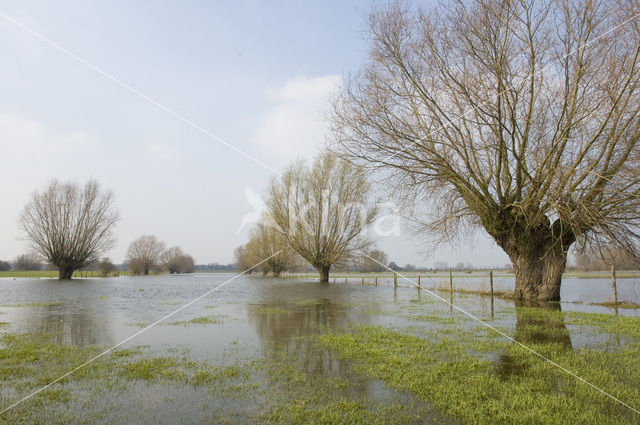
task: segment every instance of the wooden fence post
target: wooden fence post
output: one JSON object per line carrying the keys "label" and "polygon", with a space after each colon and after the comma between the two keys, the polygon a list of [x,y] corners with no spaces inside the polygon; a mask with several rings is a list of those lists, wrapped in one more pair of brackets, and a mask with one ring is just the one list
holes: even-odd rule
{"label": "wooden fence post", "polygon": [[491,269],[489,272],[490,290],[491,296],[493,299],[494,295],[493,276],[493,272]]}
{"label": "wooden fence post", "polygon": [[489,272],[490,287],[491,297],[491,316],[493,319],[494,315],[494,295],[493,276],[493,272],[491,269]]}
{"label": "wooden fence post", "polygon": [[378,278],[376,275],[375,280],[375,285],[377,288],[378,284]]}
{"label": "wooden fence post", "polygon": [[450,288],[450,292],[453,293],[453,283],[452,274],[452,270],[453,269],[449,268],[449,276]]}
{"label": "wooden fence post", "polygon": [[616,276],[615,264],[611,266],[612,282],[611,280],[613,295],[613,301],[616,306],[617,306],[618,302],[617,295]]}
{"label": "wooden fence post", "polygon": [[397,274],[395,271],[393,276],[394,282],[394,287],[395,289],[398,285],[397,284]]}

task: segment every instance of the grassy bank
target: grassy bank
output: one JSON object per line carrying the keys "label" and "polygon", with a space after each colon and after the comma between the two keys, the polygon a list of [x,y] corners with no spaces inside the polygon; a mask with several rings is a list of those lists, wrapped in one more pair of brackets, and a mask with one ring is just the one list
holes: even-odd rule
{"label": "grassy bank", "polygon": [[[43,270],[41,271],[0,271],[0,278],[12,278],[10,277],[19,278],[45,278],[58,279],[58,271],[53,271]],[[99,271],[77,271],[73,273],[73,278],[102,277],[103,277]],[[110,276],[123,275],[129,275],[128,271],[113,272]]]}
{"label": "grassy bank", "polygon": [[[521,347],[482,328],[471,330],[453,326],[445,332],[435,332],[421,337],[380,327],[358,326],[344,332],[330,332],[320,336],[319,343],[325,348],[337,351],[343,359],[352,361],[357,371],[400,390],[409,390],[421,400],[431,403],[443,412],[459,418],[463,423],[522,424],[558,424],[590,423],[607,424],[638,423],[639,415]],[[517,326],[516,338],[542,355],[561,365],[606,392],[638,408],[640,397],[640,319],[634,318],[576,313],[566,314],[535,309],[519,311],[527,320]],[[566,325],[588,327],[592,332],[615,335],[631,342],[617,346],[585,349],[571,349]]]}

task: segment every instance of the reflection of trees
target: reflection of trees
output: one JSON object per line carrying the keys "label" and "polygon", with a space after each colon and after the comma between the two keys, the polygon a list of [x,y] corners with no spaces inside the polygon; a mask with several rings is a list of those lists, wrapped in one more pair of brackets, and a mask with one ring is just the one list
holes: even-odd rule
{"label": "reflection of trees", "polygon": [[50,337],[52,343],[78,346],[103,345],[111,343],[113,338],[110,331],[109,322],[104,315],[97,314],[98,307],[95,302],[104,302],[104,300],[91,300],[83,299],[81,307],[66,303],[38,306],[29,306],[21,309],[20,324],[24,331],[45,334]]}
{"label": "reflection of trees", "polygon": [[335,329],[346,323],[348,314],[345,307],[327,299],[317,299],[312,302],[308,300],[301,302],[279,300],[250,306],[249,311],[249,319],[254,325],[263,345],[269,350],[275,350],[280,355],[287,355],[297,359],[301,368],[307,373],[325,376],[335,376],[341,373],[341,364],[335,352],[318,347],[310,337],[320,332],[322,328]]}
{"label": "reflection of trees", "polygon": [[283,287],[263,292],[264,302],[250,305],[248,309],[249,320],[254,326],[264,348],[267,361],[281,362],[284,358],[293,360],[297,368],[313,377],[350,377],[350,383],[348,390],[359,396],[375,398],[375,390],[372,386],[372,382],[365,378],[353,376],[349,365],[334,351],[320,347],[313,337],[327,330],[341,329],[350,323],[366,323],[366,315],[358,312],[358,307],[348,306],[335,298],[339,291],[331,291],[333,299],[321,298],[300,300],[282,298]]}
{"label": "reflection of trees", "polygon": [[[545,303],[527,304],[516,302],[516,324],[514,336],[515,340],[527,346],[537,345],[536,352],[542,346],[555,345],[555,348],[570,350],[572,346],[569,332],[565,325],[560,303]],[[496,373],[503,378],[522,373],[527,366],[507,353],[500,355],[496,365]]]}

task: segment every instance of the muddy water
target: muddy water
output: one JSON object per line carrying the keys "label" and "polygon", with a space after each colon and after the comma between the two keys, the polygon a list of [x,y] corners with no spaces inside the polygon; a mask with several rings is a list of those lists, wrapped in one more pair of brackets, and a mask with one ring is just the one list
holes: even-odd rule
{"label": "muddy water", "polygon": [[[142,346],[159,353],[183,352],[194,360],[228,364],[240,359],[251,358],[263,362],[275,362],[284,357],[290,360],[295,368],[311,378],[343,378],[347,384],[341,389],[348,397],[373,403],[414,405],[415,401],[410,394],[392,389],[380,382],[354,373],[351,364],[340,360],[336,353],[318,348],[309,337],[328,330],[344,329],[356,325],[380,325],[409,331],[416,334],[439,327],[467,326],[472,330],[477,324],[425,291],[418,291],[405,282],[395,290],[383,279],[378,287],[349,283],[322,284],[302,279],[270,279],[240,276],[229,282],[232,274],[194,274],[181,276],[124,277],[67,281],[29,279],[0,279],[0,321],[8,323],[0,329],[1,333],[45,333],[56,343],[81,347],[93,346],[111,347],[171,313],[169,318],[139,335],[123,346]],[[203,413],[203,405],[234,414],[235,422],[249,422],[262,401],[257,394],[252,406],[230,404],[205,395],[193,388],[158,387],[137,383],[129,386],[124,394],[93,401],[83,408],[94,409],[109,404],[104,417],[112,421],[148,423],[207,422],[212,417]],[[546,335],[517,335],[528,319],[519,313],[511,301],[496,299],[493,303],[486,297],[438,292],[442,297],[494,326],[512,330],[516,338],[532,342],[544,341]],[[608,336],[585,335],[584,330],[555,323],[553,336],[572,348],[605,343]],[[573,279],[566,282],[569,302],[582,293],[590,303],[605,295],[606,281]],[[415,423],[427,423],[451,420],[435,414],[428,406],[421,405]],[[620,298],[637,302],[635,282],[619,279]],[[592,310],[600,308],[584,303],[567,302],[558,307],[564,310]],[[201,300],[174,314],[177,309],[222,284],[220,288]],[[501,373],[510,373],[509,359],[498,359]],[[415,320],[425,314],[441,318],[440,322]],[[484,285],[483,280],[467,278],[466,284]],[[202,324],[196,321],[203,318],[211,320]],[[431,281],[437,288],[439,277]],[[628,310],[625,314],[636,314],[636,310]]]}

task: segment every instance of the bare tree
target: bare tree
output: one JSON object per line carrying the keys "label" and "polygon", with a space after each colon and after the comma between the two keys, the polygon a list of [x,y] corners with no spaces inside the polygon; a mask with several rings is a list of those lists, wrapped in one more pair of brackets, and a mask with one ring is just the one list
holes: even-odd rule
{"label": "bare tree", "polygon": [[5,261],[0,261],[0,271],[8,271],[11,269],[11,265],[9,262]]}
{"label": "bare tree", "polygon": [[237,272],[247,272],[248,275],[253,271],[252,267],[259,261],[254,261],[253,254],[248,248],[247,244],[237,247],[234,251],[235,264]]}
{"label": "bare tree", "polygon": [[43,264],[36,254],[30,253],[18,255],[14,261],[13,266],[14,270],[27,271],[40,270],[43,268]]}
{"label": "bare tree", "polygon": [[618,270],[637,270],[640,264],[637,257],[631,253],[626,249],[611,244],[604,246],[591,246],[581,250],[574,251],[574,261],[577,269],[584,271],[598,271],[609,270],[613,265]]}
{"label": "bare tree", "polygon": [[30,200],[25,206],[20,217],[20,226],[35,252],[58,269],[60,279],[71,279],[74,271],[91,263],[112,247],[114,242],[112,231],[119,217],[113,206],[113,195],[111,191],[102,192],[98,181],[91,180],[82,188],[72,183],[63,183],[53,180],[42,193],[34,192]]}
{"label": "bare tree", "polygon": [[171,274],[178,273],[191,273],[194,269],[194,261],[192,256],[185,254],[179,246],[168,248],[161,256],[161,262],[164,269]]}
{"label": "bare tree", "polygon": [[251,230],[250,237],[247,247],[251,257],[258,262],[264,260],[261,266],[264,274],[271,273],[274,277],[278,277],[283,272],[291,269],[303,262],[300,256],[292,247],[284,234],[278,231],[274,227],[266,225],[262,220]]}
{"label": "bare tree", "polygon": [[278,231],[284,235],[292,248],[320,272],[320,281],[328,281],[331,266],[347,260],[355,254],[371,245],[371,240],[366,238],[363,231],[375,218],[377,210],[374,206],[368,206],[369,185],[361,169],[337,158],[330,154],[325,153],[317,157],[310,169],[302,162],[297,162],[290,166],[280,178],[273,181],[268,192],[267,208],[268,218]]}
{"label": "bare tree", "polygon": [[[447,2],[429,12],[396,5],[372,11],[369,22],[371,42],[370,61],[347,82],[335,105],[332,123],[339,142],[335,150],[348,159],[386,172],[401,198],[421,205],[412,216],[423,235],[437,234],[440,240],[450,239],[462,230],[483,228],[510,257],[516,277],[516,299],[558,300],[569,247],[610,241],[631,248],[638,235],[640,220],[640,85],[640,7],[636,0],[606,1],[533,0],[529,1],[462,0]],[[418,212],[428,204],[428,215]]]}
{"label": "bare tree", "polygon": [[377,273],[382,272],[387,270],[386,266],[388,263],[388,257],[386,253],[381,250],[374,249],[364,253],[361,257],[361,268],[363,272],[368,273]]}
{"label": "bare tree", "polygon": [[158,240],[156,236],[152,235],[143,235],[131,243],[128,248],[127,255],[127,262],[130,270],[135,274],[139,274],[148,275],[150,269],[158,264],[165,247],[164,243]]}
{"label": "bare tree", "polygon": [[106,277],[110,275],[112,272],[116,270],[115,266],[108,257],[104,257],[98,262],[97,267],[102,277]]}

